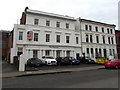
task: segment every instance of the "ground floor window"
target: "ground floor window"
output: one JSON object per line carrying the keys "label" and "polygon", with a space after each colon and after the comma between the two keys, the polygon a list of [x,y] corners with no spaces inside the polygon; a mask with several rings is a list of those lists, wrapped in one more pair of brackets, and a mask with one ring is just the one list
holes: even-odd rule
{"label": "ground floor window", "polygon": [[33,58],[37,58],[38,54],[38,51],[37,50],[33,50]]}
{"label": "ground floor window", "polygon": [[45,51],[45,56],[49,56],[50,55],[50,51],[48,50]]}
{"label": "ground floor window", "polygon": [[66,51],[66,56],[70,57],[70,51]]}
{"label": "ground floor window", "polygon": [[60,51],[58,51],[60,50],[56,51],[56,57],[60,57]]}

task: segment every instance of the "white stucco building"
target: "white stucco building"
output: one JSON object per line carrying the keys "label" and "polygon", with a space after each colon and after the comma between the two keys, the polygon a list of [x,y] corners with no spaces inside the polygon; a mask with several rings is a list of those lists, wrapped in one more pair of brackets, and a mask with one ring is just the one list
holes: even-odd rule
{"label": "white stucco building", "polygon": [[13,36],[13,44],[11,49],[10,58],[11,56],[10,61],[12,63],[14,63],[13,58],[14,56],[25,55],[22,57],[25,61],[25,63],[28,59],[29,58],[36,57],[40,58],[43,56],[52,56],[55,58],[61,56],[61,57],[70,56],[76,58],[83,55],[84,52],[85,54],[85,56],[89,56],[95,60],[96,55],[97,56],[100,56],[109,58],[109,56],[112,56],[117,57],[116,45],[115,34],[115,25],[108,24],[100,22],[89,20],[78,18],[79,19],[74,19],[74,17],[67,16],[50,13],[40,11],[32,10],[28,8],[26,8],[22,15],[21,21],[20,24],[16,24],[14,25]]}
{"label": "white stucco building", "polygon": [[89,56],[95,60],[95,56],[96,57],[100,56],[109,58],[109,56],[112,56],[117,57],[116,45],[115,32],[115,25],[108,24],[100,22],[84,19],[78,18],[80,19],[77,19],[76,29],[79,31],[80,29],[81,31],[81,39],[82,45],[81,43],[82,51],[80,52],[85,53],[85,56]]}
{"label": "white stucco building", "polygon": [[11,63],[13,63],[13,57],[16,56],[20,55],[22,52],[25,56],[25,57],[26,62],[28,58],[36,57],[40,58],[43,56],[52,56],[55,58],[60,56],[62,57],[67,56],[71,56],[76,58],[80,55],[82,54],[81,51],[81,37],[80,30],[75,30],[75,25],[76,19],[75,19],[72,17],[61,15],[50,13],[33,10],[26,8],[22,15],[21,22],[22,23],[14,25],[13,36],[13,48],[11,48]]}

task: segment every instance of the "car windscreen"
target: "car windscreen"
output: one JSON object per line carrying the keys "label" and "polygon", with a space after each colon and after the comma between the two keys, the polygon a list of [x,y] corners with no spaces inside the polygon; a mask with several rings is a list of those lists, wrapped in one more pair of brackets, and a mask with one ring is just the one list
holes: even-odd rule
{"label": "car windscreen", "polygon": [[52,57],[46,57],[46,59],[55,59]]}
{"label": "car windscreen", "polygon": [[110,59],[112,60],[108,60],[111,61],[117,61],[114,59]]}

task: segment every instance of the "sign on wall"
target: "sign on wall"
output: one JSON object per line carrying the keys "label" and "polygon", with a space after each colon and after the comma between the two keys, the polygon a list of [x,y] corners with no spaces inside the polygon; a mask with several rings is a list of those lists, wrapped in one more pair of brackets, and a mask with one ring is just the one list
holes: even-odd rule
{"label": "sign on wall", "polygon": [[28,40],[32,40],[33,38],[33,32],[32,31],[28,31],[27,34],[27,38]]}

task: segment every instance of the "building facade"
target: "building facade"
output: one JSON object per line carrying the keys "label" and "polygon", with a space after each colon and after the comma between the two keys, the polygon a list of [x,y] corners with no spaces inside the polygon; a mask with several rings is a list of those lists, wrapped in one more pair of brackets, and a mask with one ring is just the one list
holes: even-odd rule
{"label": "building facade", "polygon": [[117,48],[118,58],[120,58],[120,30],[116,30],[115,32],[116,36],[116,42]]}
{"label": "building facade", "polygon": [[78,20],[77,18],[77,23],[79,24],[75,25],[78,27],[75,29],[80,30],[81,30],[81,41],[82,53],[85,53],[85,56],[88,56],[95,59],[95,57],[104,57],[109,58],[109,56],[112,56],[117,57],[116,45],[115,32],[115,25],[108,24],[94,21],[83,19],[79,18]]}
{"label": "building facade", "polygon": [[78,58],[84,54],[94,59],[95,61],[95,57],[104,57],[109,58],[109,56],[117,57],[116,43],[115,32],[115,25],[108,24],[95,21],[88,20],[79,18],[78,19],[74,19],[73,17],[61,15],[50,13],[40,11],[32,10],[27,7],[26,7],[25,11],[22,14],[22,16],[20,24],[16,24],[14,25],[14,29],[12,32],[12,42],[10,54],[10,63],[14,63],[13,57],[17,56],[21,56],[19,55],[24,54],[25,61],[27,61],[29,57],[30,58],[36,57],[38,58],[42,58],[42,56],[53,56],[54,58],[59,57],[72,56],[70,57]]}
{"label": "building facade", "polygon": [[3,58],[3,60],[7,59],[8,52],[7,52],[9,48],[8,46],[9,40],[9,35],[10,31],[1,30],[0,33],[0,60],[2,60]]}
{"label": "building facade", "polygon": [[22,54],[26,54],[26,62],[28,58],[36,57],[40,58],[43,56],[52,56],[55,58],[61,56],[61,57],[68,56],[74,57],[76,58],[80,56],[81,54],[81,43],[80,31],[75,30],[75,25],[76,19],[75,19],[72,17],[55,14],[38,11],[29,9],[30,8],[26,8],[22,15],[21,21],[19,25],[18,24],[14,25],[13,36],[13,48],[11,48],[11,63],[13,63],[13,58],[14,56],[18,56]]}

